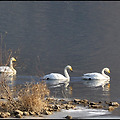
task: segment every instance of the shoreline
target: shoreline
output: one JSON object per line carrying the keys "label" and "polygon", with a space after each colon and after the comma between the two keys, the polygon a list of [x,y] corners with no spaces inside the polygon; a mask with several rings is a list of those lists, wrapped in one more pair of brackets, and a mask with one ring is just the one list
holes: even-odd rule
{"label": "shoreline", "polygon": [[[0,120],[1,118],[14,119],[49,119],[48,115],[56,114],[57,112],[61,112],[63,110],[77,110],[78,105],[80,107],[81,107],[89,109],[93,109],[106,110],[110,112],[114,110],[119,107],[119,103],[115,102],[101,101],[97,102],[89,101],[86,99],[81,100],[81,99],[66,100],[64,99],[52,98],[48,97],[47,99],[46,97],[46,100],[49,104],[45,107],[44,108],[42,111],[43,112],[37,112],[39,113],[33,112],[28,112],[17,110],[15,110],[12,114],[10,113],[1,112],[0,115]],[[72,116],[67,115],[62,119],[71,119],[74,117]],[[1,101],[5,101],[4,99]],[[54,115],[53,116],[54,118]]]}

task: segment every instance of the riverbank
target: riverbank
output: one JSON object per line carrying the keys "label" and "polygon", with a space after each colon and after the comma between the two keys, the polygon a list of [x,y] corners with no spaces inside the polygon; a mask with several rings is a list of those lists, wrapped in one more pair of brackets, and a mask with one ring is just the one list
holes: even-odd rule
{"label": "riverbank", "polygon": [[[49,118],[46,116],[54,114],[55,112],[55,115],[58,111],[59,113],[62,112],[64,110],[75,110],[77,111],[79,106],[80,107],[90,109],[105,110],[109,112],[110,112],[114,110],[119,107],[119,103],[115,102],[101,101],[96,102],[92,101],[88,101],[87,99],[82,99],[84,100],[78,99],[69,100],[53,98],[48,97],[47,99],[46,97],[46,102],[48,103],[47,106],[43,107],[45,108],[41,110],[43,111],[37,112],[31,112],[33,111],[26,112],[28,111],[15,110],[11,113],[7,112],[0,112],[0,118],[12,118],[17,119],[15,118],[34,119],[44,119]],[[68,111],[68,115],[64,116],[63,120],[64,119],[70,119],[74,118],[73,116],[69,115],[69,113]],[[4,101],[3,103],[3,105],[5,101],[6,100],[1,100]]]}

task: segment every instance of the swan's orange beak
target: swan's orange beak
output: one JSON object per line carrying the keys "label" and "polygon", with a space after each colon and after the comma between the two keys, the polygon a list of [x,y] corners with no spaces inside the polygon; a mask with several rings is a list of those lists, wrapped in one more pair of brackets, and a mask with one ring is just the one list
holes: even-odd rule
{"label": "swan's orange beak", "polygon": [[70,68],[71,72],[73,72],[72,68]]}
{"label": "swan's orange beak", "polygon": [[110,70],[107,72],[110,73]]}
{"label": "swan's orange beak", "polygon": [[13,57],[13,61],[16,61],[15,57],[14,59]]}

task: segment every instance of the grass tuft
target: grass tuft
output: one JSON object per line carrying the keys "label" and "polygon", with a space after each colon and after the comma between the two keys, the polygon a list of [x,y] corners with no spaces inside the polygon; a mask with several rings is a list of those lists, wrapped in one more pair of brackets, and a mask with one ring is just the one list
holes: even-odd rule
{"label": "grass tuft", "polygon": [[10,88],[12,87],[8,86],[6,81],[5,80],[0,82],[0,94],[7,100],[4,105],[5,106],[1,105],[0,106],[0,110],[6,112],[6,111],[11,113],[15,110],[18,109],[22,111],[23,111],[31,112],[29,111],[37,112],[41,112],[45,106],[49,105],[48,104],[45,99],[46,96],[49,96],[49,91],[45,83],[43,82],[39,82],[36,84],[35,82],[27,83],[23,86],[12,89]]}

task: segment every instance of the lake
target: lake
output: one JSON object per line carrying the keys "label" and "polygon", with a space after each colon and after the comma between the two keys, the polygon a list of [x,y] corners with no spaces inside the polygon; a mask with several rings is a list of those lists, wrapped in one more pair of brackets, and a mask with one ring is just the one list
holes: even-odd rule
{"label": "lake", "polygon": [[[68,71],[71,78],[69,85],[72,87],[72,94],[64,91],[62,86],[54,87],[50,87],[51,91],[51,96],[53,95],[59,98],[63,97],[66,98],[76,98],[87,99],[93,101],[115,101],[120,103],[119,87],[120,85],[119,75],[120,73],[120,66],[119,62],[120,58],[120,39],[120,14],[119,16],[120,8],[120,2],[118,1],[65,1],[12,1],[0,1],[0,34],[3,39],[3,49],[6,48],[7,50],[12,49],[12,55],[17,59],[15,68],[17,71],[16,81],[12,81],[16,84],[22,84],[27,81],[31,81],[37,75],[36,81],[39,81],[42,76],[52,72],[56,72],[64,74],[64,67],[69,64],[73,69],[72,73]],[[100,86],[95,87],[96,81],[92,83],[89,81],[87,82],[82,80],[81,77],[84,73],[93,72],[101,72],[104,67],[109,67],[111,73],[109,74],[110,78],[110,89],[104,89]],[[120,117],[119,107],[112,112],[107,112],[102,111],[96,116],[100,119],[102,114],[102,116],[113,117]],[[83,118],[91,117],[84,114]],[[79,114],[76,118],[80,118]],[[96,111],[93,113],[97,113]]]}

